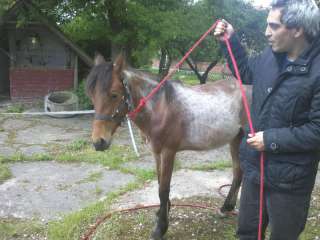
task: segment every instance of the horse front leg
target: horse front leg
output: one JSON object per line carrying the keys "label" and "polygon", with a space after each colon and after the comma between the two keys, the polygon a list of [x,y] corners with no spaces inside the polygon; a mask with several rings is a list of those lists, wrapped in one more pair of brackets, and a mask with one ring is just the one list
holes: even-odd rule
{"label": "horse front leg", "polygon": [[238,137],[234,138],[230,144],[230,150],[232,158],[233,172],[233,178],[230,190],[221,209],[220,208],[221,213],[230,212],[234,210],[236,203],[238,194],[242,179],[242,171],[240,168],[239,152],[239,148],[242,136],[242,132],[241,132],[236,136]]}
{"label": "horse front leg", "polygon": [[176,152],[172,150],[166,149],[161,152],[161,160],[159,168],[159,174],[158,178],[159,182],[159,192],[160,204],[160,208],[157,214],[157,221],[155,229],[153,232],[152,237],[153,240],[162,240],[168,228],[169,222],[168,218],[170,207],[169,192],[170,194],[170,184],[173,170],[174,160]]}

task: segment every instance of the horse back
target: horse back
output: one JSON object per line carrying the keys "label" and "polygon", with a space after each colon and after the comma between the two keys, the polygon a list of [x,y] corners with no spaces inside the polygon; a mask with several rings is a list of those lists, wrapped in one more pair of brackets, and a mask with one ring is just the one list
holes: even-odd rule
{"label": "horse back", "polygon": [[[179,114],[174,118],[181,123],[180,126],[182,129],[183,137],[180,144],[181,150],[187,149],[196,150],[204,150],[218,147],[228,143],[237,136],[242,126],[245,124],[246,120],[243,108],[240,89],[238,83],[232,80],[220,80],[215,82],[190,88],[182,86],[177,86],[175,90],[177,101],[175,108],[175,110]],[[251,101],[251,87],[245,86],[246,93]]]}

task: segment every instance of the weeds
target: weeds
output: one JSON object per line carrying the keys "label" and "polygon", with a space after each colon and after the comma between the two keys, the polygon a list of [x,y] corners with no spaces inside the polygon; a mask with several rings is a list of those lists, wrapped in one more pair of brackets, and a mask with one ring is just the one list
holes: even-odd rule
{"label": "weeds", "polygon": [[6,110],[6,113],[22,113],[25,109],[26,108],[22,105],[24,104],[16,104],[14,105],[8,106]]}

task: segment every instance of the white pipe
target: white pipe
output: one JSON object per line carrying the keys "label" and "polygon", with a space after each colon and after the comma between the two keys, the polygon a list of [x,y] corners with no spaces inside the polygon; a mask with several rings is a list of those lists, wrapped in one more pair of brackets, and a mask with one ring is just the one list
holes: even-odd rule
{"label": "white pipe", "polygon": [[140,157],[140,155],[137,148],[135,140],[133,133],[131,122],[129,118],[127,116],[127,121],[129,129],[130,135],[134,149],[135,153],[136,153],[137,157]]}
{"label": "white pipe", "polygon": [[[24,116],[22,115],[39,116],[62,115],[70,115],[89,114],[94,114],[95,112],[95,110],[85,110],[81,111],[68,111],[50,112],[33,112],[15,113],[0,113],[0,117],[1,115],[10,116],[15,116],[19,115]],[[133,133],[132,126],[130,121],[128,117],[127,119],[128,125],[131,139],[133,146],[135,152],[138,157],[140,157],[135,140]]]}
{"label": "white pipe", "polygon": [[71,115],[88,114],[93,114],[96,112],[93,110],[85,110],[81,111],[68,111],[50,112],[32,112],[14,113],[0,113],[0,115],[10,115],[8,116],[17,115],[33,115],[38,116],[55,115]]}

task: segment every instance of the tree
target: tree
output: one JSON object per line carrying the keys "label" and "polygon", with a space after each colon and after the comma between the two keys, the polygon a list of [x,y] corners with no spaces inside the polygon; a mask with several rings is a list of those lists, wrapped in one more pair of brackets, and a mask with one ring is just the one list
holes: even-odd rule
{"label": "tree", "polygon": [[0,16],[2,16],[2,15],[14,2],[14,0],[1,0],[0,9]]}
{"label": "tree", "polygon": [[[185,53],[199,37],[219,16],[232,16],[235,22],[240,23],[246,33],[249,47],[255,42],[250,40],[256,37],[256,31],[252,31],[250,36],[250,29],[259,27],[260,15],[254,12],[244,4],[234,0],[200,0],[195,3],[191,0],[120,0],[116,1],[112,0],[32,0],[50,19],[58,24],[68,36],[93,55],[96,50],[113,59],[120,51],[124,51],[131,64],[136,67],[147,64],[151,58],[157,55],[161,57],[160,73],[165,75],[171,64],[171,60]],[[188,59],[188,63],[199,77],[201,82],[205,81],[207,75],[201,75],[197,69],[197,62],[204,61],[215,63],[220,60],[221,56],[217,42],[212,37],[208,37]],[[234,9],[235,3],[242,8]],[[11,2],[14,0],[1,0]],[[210,68],[215,65],[211,64]]]}
{"label": "tree", "polygon": [[[202,33],[206,30],[202,27],[208,28],[215,20],[224,18],[231,22],[237,28],[240,35],[247,45],[251,52],[261,51],[265,44],[264,31],[264,24],[266,16],[266,11],[257,11],[251,4],[236,0],[205,0],[199,1],[192,12],[196,18],[197,18],[202,22],[192,27],[192,29],[201,29]],[[187,58],[187,63],[194,72],[202,84],[205,83],[209,72],[222,57],[219,51],[218,43],[212,37],[208,37],[195,53],[194,52],[188,60]],[[188,35],[188,32],[185,32],[184,38],[181,39],[177,45],[180,50],[181,54],[185,54],[188,44],[191,40],[195,41],[194,36]],[[204,73],[201,74],[198,70],[197,65],[197,61],[209,61],[210,63]],[[198,17],[200,16],[209,16],[207,17]]]}

